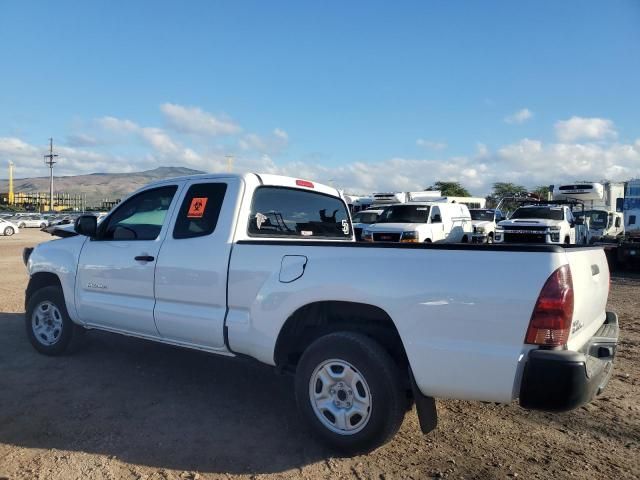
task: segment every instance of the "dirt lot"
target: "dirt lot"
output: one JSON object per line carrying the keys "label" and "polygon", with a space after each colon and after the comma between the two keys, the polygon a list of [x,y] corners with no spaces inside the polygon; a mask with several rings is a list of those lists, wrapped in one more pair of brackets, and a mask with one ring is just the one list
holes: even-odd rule
{"label": "dirt lot", "polygon": [[99,332],[90,332],[86,348],[71,357],[51,358],[36,354],[24,335],[23,292],[28,279],[21,261],[21,248],[52,238],[32,229],[13,237],[0,237],[0,479],[88,479],[287,478],[546,478],[640,478],[640,275],[616,275],[611,287],[611,306],[621,317],[622,335],[616,368],[607,391],[592,404],[563,415],[523,411],[516,404],[505,406],[457,401],[439,401],[440,428],[426,437],[420,433],[415,412],[409,413],[399,434],[391,443],[369,455],[352,458],[336,458],[312,440],[298,422],[289,378],[275,375],[270,369],[249,361],[236,361]]}

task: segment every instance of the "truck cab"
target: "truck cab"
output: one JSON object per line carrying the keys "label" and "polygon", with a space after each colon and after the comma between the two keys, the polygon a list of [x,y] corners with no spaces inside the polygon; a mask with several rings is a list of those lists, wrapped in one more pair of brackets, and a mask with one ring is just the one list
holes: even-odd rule
{"label": "truck cab", "polygon": [[373,242],[431,243],[446,243],[469,242],[472,234],[471,216],[468,209],[465,205],[454,203],[428,202],[408,202],[408,203],[390,205],[380,216],[375,224],[365,228],[363,235],[363,240]]}
{"label": "truck cab", "polygon": [[623,213],[603,210],[587,210],[583,212],[573,211],[576,218],[584,218],[584,223],[589,227],[589,239],[590,243],[610,239],[615,239],[625,234]]}
{"label": "truck cab", "polygon": [[508,220],[504,220],[498,223],[495,234],[495,243],[540,243],[569,245],[574,244],[586,244],[588,240],[588,232],[583,219],[576,219],[572,211],[568,206],[549,204],[535,204],[518,207]]}
{"label": "truck cab", "polygon": [[369,227],[368,226],[376,223],[379,217],[383,213],[384,209],[368,209],[366,210],[362,210],[352,215],[352,219],[353,227],[356,239],[358,241],[362,240],[362,234],[365,228]]}
{"label": "truck cab", "polygon": [[505,219],[505,218],[501,211],[494,209],[474,208],[469,210],[472,220],[473,232],[472,239],[473,243],[494,243],[495,231],[497,223]]}

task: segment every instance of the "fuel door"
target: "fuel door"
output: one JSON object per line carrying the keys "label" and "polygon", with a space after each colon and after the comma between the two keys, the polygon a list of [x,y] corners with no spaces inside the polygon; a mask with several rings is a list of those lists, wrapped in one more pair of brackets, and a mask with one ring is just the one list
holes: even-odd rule
{"label": "fuel door", "polygon": [[298,255],[286,255],[282,258],[279,276],[279,281],[282,283],[290,283],[300,278],[304,273],[306,266],[308,260],[306,256]]}

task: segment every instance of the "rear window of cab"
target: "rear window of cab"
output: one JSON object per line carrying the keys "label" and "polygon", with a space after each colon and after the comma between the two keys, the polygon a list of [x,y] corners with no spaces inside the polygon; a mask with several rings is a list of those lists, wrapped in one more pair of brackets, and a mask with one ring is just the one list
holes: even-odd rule
{"label": "rear window of cab", "polygon": [[351,223],[345,203],[339,198],[321,193],[283,187],[259,187],[254,194],[249,221],[248,234],[254,237],[287,237],[313,239],[350,239],[352,235]]}

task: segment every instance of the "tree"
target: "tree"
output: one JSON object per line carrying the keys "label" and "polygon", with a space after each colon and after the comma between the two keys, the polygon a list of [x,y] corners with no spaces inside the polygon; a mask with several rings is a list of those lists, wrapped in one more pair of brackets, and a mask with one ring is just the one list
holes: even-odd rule
{"label": "tree", "polygon": [[425,189],[429,191],[435,190],[439,190],[442,196],[467,197],[470,197],[471,195],[468,190],[464,187],[458,182],[454,182],[437,181],[435,184]]}
{"label": "tree", "polygon": [[548,186],[538,186],[530,192],[533,194],[537,197],[542,200],[547,200],[549,195],[550,191]]}
{"label": "tree", "polygon": [[[494,209],[504,197],[521,197],[525,198],[528,192],[528,190],[523,186],[508,182],[497,182],[493,184],[493,191],[487,198],[487,206]],[[509,205],[509,211],[513,205]]]}

